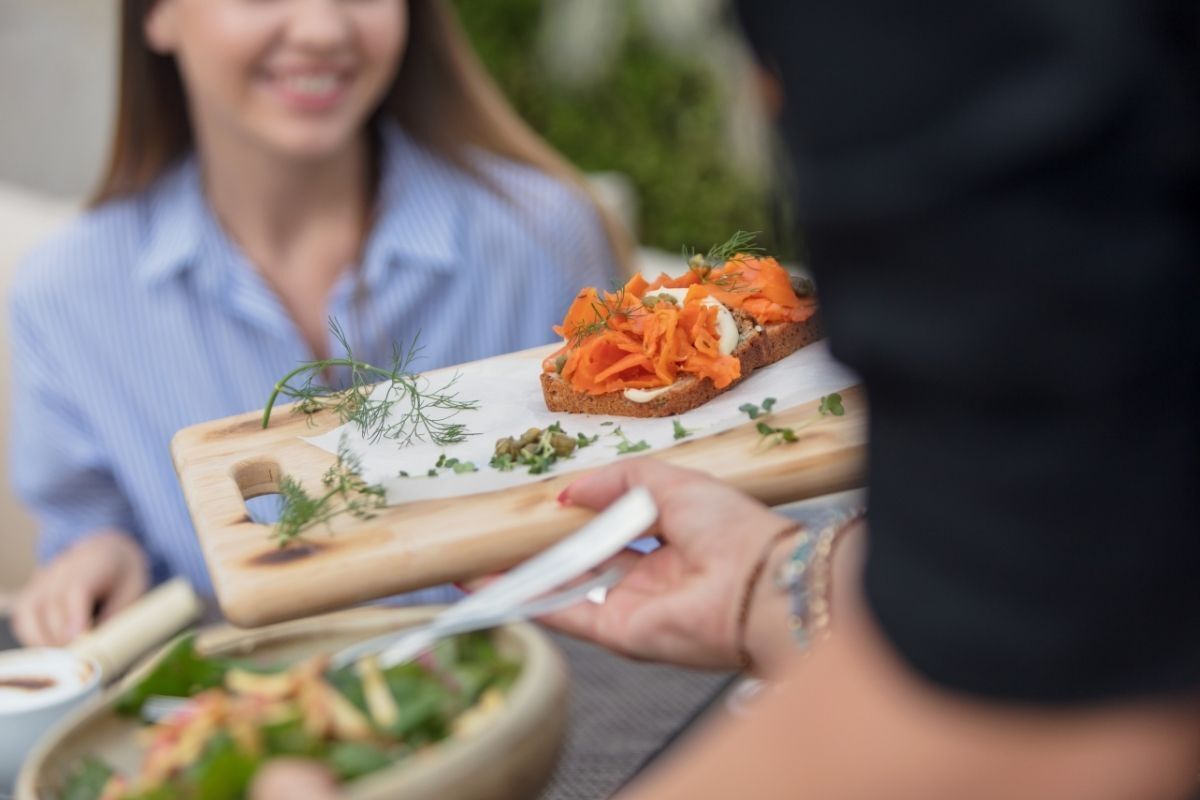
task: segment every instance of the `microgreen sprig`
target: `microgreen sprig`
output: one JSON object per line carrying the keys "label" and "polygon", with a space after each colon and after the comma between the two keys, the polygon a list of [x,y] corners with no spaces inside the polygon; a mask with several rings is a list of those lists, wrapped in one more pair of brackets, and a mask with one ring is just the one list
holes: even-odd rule
{"label": "microgreen sprig", "polygon": [[[816,414],[794,427],[774,427],[763,421],[757,422],[756,429],[760,435],[760,447],[766,449],[782,443],[793,443],[799,440],[795,431],[811,424],[826,416],[843,416],[845,412],[841,395],[837,392],[821,397]],[[746,411],[753,420],[759,415],[758,408],[748,403],[738,409]],[[762,404],[767,413],[774,404],[774,398],[767,398]],[[755,413],[750,413],[749,407],[754,409]],[[770,400],[770,407],[766,402]]]}
{"label": "microgreen sprig", "polygon": [[766,397],[759,406],[751,403],[745,403],[738,407],[738,410],[748,415],[751,420],[757,419],[761,416],[765,416],[770,413],[776,402],[776,398],[772,397]]}
{"label": "microgreen sprig", "polygon": [[689,436],[695,431],[685,428],[679,419],[675,419],[673,422],[673,438],[676,440],[680,440]]}
{"label": "microgreen sprig", "polygon": [[[391,369],[380,368],[356,359],[347,338],[337,321],[331,317],[329,324],[330,331],[344,351],[343,357],[307,362],[291,371],[275,384],[263,411],[262,426],[267,427],[274,407],[279,398],[298,401],[294,411],[310,415],[325,410],[333,412],[342,423],[354,423],[365,438],[373,443],[385,437],[403,445],[427,439],[438,445],[463,441],[470,433],[463,424],[452,420],[459,412],[478,408],[478,402],[461,399],[453,389],[458,379],[456,375],[440,386],[430,386],[424,378],[412,371],[412,364],[420,357],[421,348],[416,337],[407,349],[394,345]],[[350,369],[350,387],[343,390],[332,390],[315,382],[323,372],[336,366]],[[382,383],[385,388],[380,392],[375,383]]]}
{"label": "microgreen sprig", "polygon": [[635,443],[630,441],[619,425],[609,434],[614,436],[619,437],[620,441],[616,447],[618,455],[625,455],[644,451],[650,449],[651,445],[643,439]]}

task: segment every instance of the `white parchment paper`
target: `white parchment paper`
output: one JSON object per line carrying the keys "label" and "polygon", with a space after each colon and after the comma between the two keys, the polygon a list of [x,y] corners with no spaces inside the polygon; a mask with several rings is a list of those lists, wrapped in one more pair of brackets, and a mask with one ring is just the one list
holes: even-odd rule
{"label": "white parchment paper", "polygon": [[[455,389],[461,399],[478,400],[478,410],[460,412],[452,421],[463,423],[474,435],[463,442],[445,447],[421,441],[402,448],[389,439],[369,443],[352,424],[304,440],[330,453],[336,453],[343,435],[351,452],[361,457],[365,481],[385,485],[389,506],[419,500],[464,496],[545,480],[546,474],[532,475],[518,465],[512,472],[500,472],[488,466],[498,438],[520,435],[530,427],[544,428],[557,420],[569,435],[600,436],[595,444],[577,450],[573,458],[555,462],[551,475],[592,468],[623,458],[616,450],[621,440],[612,433],[617,425],[631,442],[646,441],[655,452],[681,443],[674,439],[674,418],[692,433],[685,442],[744,424],[749,418],[737,408],[744,403],[759,404],[765,397],[776,397],[775,412],[801,405],[858,383],[854,375],[831,358],[823,341],[803,348],[775,364],[759,370],[738,386],[696,409],[676,417],[648,419],[578,414],[556,414],[546,409],[539,381],[540,363],[537,359],[515,362],[482,361],[462,368]],[[442,469],[436,478],[426,476],[442,454],[477,465],[479,472],[458,474]],[[402,470],[413,477],[397,477]]]}

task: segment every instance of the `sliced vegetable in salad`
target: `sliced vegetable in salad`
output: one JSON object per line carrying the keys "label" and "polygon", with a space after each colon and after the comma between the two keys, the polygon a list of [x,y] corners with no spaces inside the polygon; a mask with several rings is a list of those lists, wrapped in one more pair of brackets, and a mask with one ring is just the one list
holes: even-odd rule
{"label": "sliced vegetable in salad", "polygon": [[237,661],[198,655],[192,637],[181,639],[147,676],[121,696],[116,709],[124,715],[137,716],[151,695],[191,698],[181,708],[143,731],[146,749],[137,773],[124,776],[98,759],[84,759],[70,778],[62,794],[64,800],[153,800],[171,798],[243,798],[258,768],[272,758],[289,755],[322,761],[339,780],[349,781],[388,766],[477,723],[479,716],[502,706],[504,693],[519,674],[519,665],[501,655],[486,632],[445,639],[415,661],[382,670],[370,660],[338,670],[326,670],[326,658],[311,659],[281,670],[265,671]]}

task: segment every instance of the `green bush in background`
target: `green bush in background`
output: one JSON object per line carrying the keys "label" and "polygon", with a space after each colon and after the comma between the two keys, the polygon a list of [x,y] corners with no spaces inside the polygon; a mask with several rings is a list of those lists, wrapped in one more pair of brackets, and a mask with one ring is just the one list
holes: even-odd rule
{"label": "green bush in background", "polygon": [[705,249],[739,229],[763,232],[762,243],[780,256],[791,255],[773,233],[768,190],[736,174],[723,150],[724,110],[715,81],[702,65],[656,47],[633,16],[614,65],[605,78],[585,88],[563,88],[548,77],[538,57],[536,44],[543,0],[453,0],[460,17],[481,58],[522,116],[563,154],[584,171],[619,171],[632,179],[639,197],[639,231],[641,243],[675,252],[685,245]]}

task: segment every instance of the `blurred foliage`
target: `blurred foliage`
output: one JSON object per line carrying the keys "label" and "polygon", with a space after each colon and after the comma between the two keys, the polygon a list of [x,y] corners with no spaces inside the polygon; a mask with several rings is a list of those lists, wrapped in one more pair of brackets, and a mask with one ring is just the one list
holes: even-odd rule
{"label": "blurred foliage", "polygon": [[761,243],[780,256],[790,255],[773,234],[767,189],[735,173],[724,150],[725,111],[715,79],[703,65],[657,47],[633,13],[615,63],[603,79],[584,88],[564,87],[552,80],[537,55],[537,40],[543,0],[453,0],[459,15],[480,57],[520,113],[546,139],[585,172],[615,170],[631,178],[638,192],[640,242],[674,252],[686,245],[703,250],[739,229],[762,232]]}

